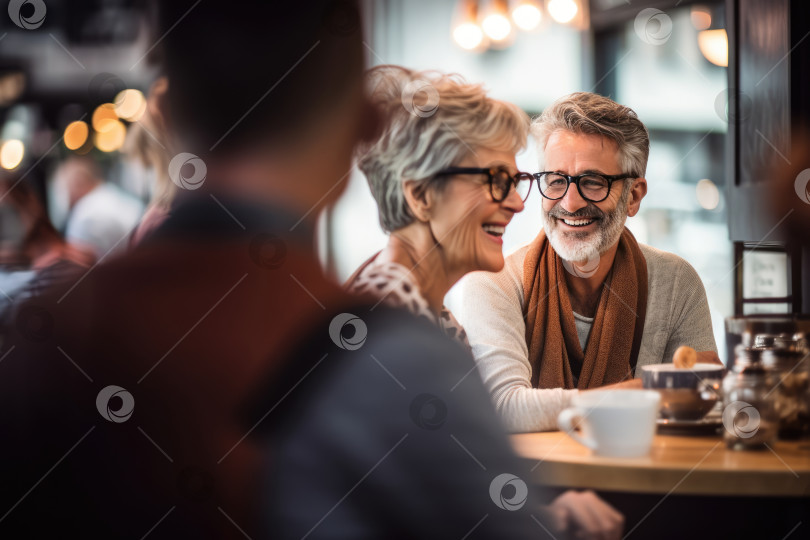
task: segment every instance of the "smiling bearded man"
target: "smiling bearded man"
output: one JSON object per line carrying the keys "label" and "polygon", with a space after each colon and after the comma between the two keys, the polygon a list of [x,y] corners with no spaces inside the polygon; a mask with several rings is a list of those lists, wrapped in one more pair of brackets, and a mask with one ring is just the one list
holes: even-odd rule
{"label": "smiling bearded man", "polygon": [[579,391],[612,385],[639,387],[639,380],[632,380],[640,365],[669,362],[678,346],[687,345],[697,349],[700,362],[719,362],[705,290],[695,270],[682,258],[639,243],[625,226],[626,219],[636,215],[647,190],[646,167],[649,151],[649,134],[633,110],[593,93],[576,93],[557,101],[533,122],[533,133],[543,157],[543,172],[534,174],[542,198],[544,226],[534,241],[508,257],[504,269],[497,274],[475,273],[466,277],[454,309],[467,332],[481,374],[505,423],[512,432],[556,429],[556,417]]}

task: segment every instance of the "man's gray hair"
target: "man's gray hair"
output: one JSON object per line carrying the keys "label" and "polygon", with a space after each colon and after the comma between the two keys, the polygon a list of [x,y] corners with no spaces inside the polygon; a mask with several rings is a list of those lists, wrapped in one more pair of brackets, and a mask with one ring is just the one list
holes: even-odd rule
{"label": "man's gray hair", "polygon": [[436,72],[417,72],[389,64],[371,69],[367,75],[371,99],[387,119],[385,128],[378,138],[357,149],[358,165],[366,176],[379,209],[380,222],[383,229],[390,232],[409,225],[414,219],[404,195],[404,181],[415,181],[420,189],[426,189],[438,172],[461,161],[481,147],[518,153],[527,143],[530,120],[526,113],[515,105],[489,98],[481,85],[468,83],[458,75],[449,75]]}
{"label": "man's gray hair", "polygon": [[610,99],[590,92],[577,92],[559,99],[532,122],[532,133],[538,144],[542,156],[549,137],[556,131],[563,130],[575,133],[601,135],[617,143],[622,173],[629,173],[637,177],[645,177],[649,152],[649,132],[633,110]]}

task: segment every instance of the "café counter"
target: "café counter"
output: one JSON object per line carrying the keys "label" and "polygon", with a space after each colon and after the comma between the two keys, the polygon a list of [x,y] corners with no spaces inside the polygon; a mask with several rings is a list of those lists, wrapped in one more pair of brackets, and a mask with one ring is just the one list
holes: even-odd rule
{"label": "caf\u00e9 counter", "polygon": [[737,451],[728,449],[719,435],[695,436],[656,435],[650,455],[638,458],[611,458],[597,456],[562,431],[518,434],[512,436],[512,443],[519,455],[529,462],[534,481],[552,487],[588,489],[645,494],[802,497],[810,497],[810,441],[778,441],[762,450]]}

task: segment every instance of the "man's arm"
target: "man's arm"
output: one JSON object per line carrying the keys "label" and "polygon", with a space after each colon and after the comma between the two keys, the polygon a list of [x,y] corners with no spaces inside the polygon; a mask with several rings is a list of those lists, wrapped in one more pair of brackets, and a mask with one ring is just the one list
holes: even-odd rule
{"label": "man's arm", "polygon": [[670,315],[671,327],[669,338],[665,349],[663,361],[668,362],[672,361],[673,356],[678,347],[686,345],[698,351],[698,362],[721,363],[717,354],[717,348],[713,333],[711,315],[705,289],[699,276],[692,266],[686,261],[679,259],[675,272],[672,311]]}
{"label": "man's arm", "polygon": [[559,413],[570,405],[570,401],[577,391],[560,389],[534,389],[531,383],[532,368],[529,360],[525,336],[525,322],[522,312],[522,286],[517,268],[522,268],[522,264],[516,265],[507,261],[507,267],[497,274],[480,272],[470,274],[463,279],[454,312],[466,331],[482,378],[493,399],[497,410],[509,431],[516,432],[540,431],[557,429],[556,419]]}

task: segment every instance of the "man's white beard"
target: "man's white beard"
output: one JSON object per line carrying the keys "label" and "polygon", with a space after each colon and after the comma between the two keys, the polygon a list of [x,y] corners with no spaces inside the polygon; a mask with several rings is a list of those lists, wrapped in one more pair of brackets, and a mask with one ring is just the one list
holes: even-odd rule
{"label": "man's white beard", "polygon": [[590,217],[597,216],[601,219],[597,220],[598,229],[593,233],[575,231],[567,232],[561,231],[556,219],[550,215],[558,211],[556,205],[548,212],[544,212],[544,228],[548,239],[552,247],[562,259],[572,262],[583,263],[603,254],[619,240],[627,217],[627,211],[629,192],[622,194],[613,211],[606,213],[601,211],[592,203],[588,203],[587,213]]}

